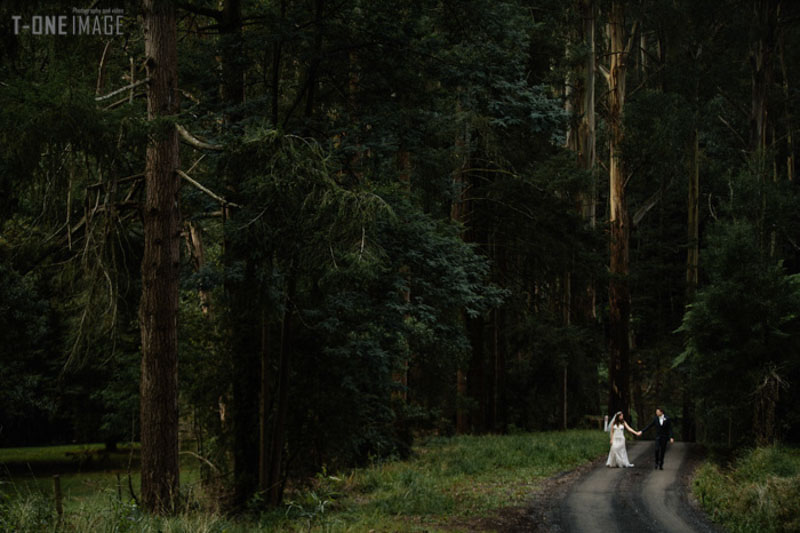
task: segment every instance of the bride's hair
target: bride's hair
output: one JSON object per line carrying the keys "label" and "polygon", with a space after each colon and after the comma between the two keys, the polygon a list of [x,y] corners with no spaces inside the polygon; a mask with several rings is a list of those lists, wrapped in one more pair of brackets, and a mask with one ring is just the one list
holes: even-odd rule
{"label": "bride's hair", "polygon": [[613,422],[616,425],[623,425],[623,421],[620,420],[621,417],[623,417],[623,412],[622,414],[621,412],[617,414]]}

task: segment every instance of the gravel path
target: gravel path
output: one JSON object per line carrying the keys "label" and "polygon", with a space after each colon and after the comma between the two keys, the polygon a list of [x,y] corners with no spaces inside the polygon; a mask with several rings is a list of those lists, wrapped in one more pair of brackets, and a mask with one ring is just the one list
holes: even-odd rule
{"label": "gravel path", "polygon": [[560,516],[555,517],[549,531],[618,533],[637,532],[692,533],[709,533],[718,531],[689,500],[687,481],[696,462],[697,451],[691,444],[675,443],[668,448],[664,463],[664,470],[653,470],[653,442],[629,442],[628,449],[630,460],[635,464],[634,468],[607,468],[602,462],[575,481],[560,501]]}

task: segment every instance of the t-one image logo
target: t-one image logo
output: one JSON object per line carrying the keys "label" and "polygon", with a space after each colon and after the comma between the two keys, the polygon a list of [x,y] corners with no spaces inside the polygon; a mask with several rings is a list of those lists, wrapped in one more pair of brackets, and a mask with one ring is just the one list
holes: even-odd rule
{"label": "t-one image logo", "polygon": [[90,9],[72,8],[71,14],[39,14],[27,17],[16,15],[11,16],[15,36],[25,32],[36,36],[44,35],[67,36],[71,35],[110,36],[122,34],[122,25],[124,17],[124,10],[120,8],[105,8],[101,9],[95,8]]}

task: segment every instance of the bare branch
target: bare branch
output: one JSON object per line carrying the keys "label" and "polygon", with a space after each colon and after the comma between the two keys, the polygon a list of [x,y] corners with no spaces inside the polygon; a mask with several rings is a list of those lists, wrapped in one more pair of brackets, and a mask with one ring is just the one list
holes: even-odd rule
{"label": "bare branch", "polygon": [[[134,181],[142,178],[146,175],[144,173],[136,174],[118,179],[115,183],[120,184],[130,181]],[[99,182],[86,186],[87,189],[98,188],[105,186],[107,182]]]}
{"label": "bare branch", "polygon": [[202,154],[192,165],[186,172],[188,174],[192,172],[197,166],[206,156],[206,154]]}
{"label": "bare branch", "polygon": [[176,172],[179,176],[188,182],[193,186],[206,194],[211,197],[225,206],[240,207],[239,205],[228,201],[223,198],[201,184],[192,178],[182,170],[178,169],[177,168]]}
{"label": "bare branch", "polygon": [[721,86],[717,85],[716,89],[717,89],[719,95],[723,97],[731,106],[739,112],[741,116],[745,117],[749,117],[750,111],[744,107],[727,93]]}
{"label": "bare branch", "polygon": [[99,96],[94,99],[98,102],[106,100],[123,92],[131,90],[150,81],[150,77],[148,77],[131,84],[127,86],[116,90],[103,96]]}
{"label": "bare branch", "polygon": [[633,219],[633,226],[637,227],[642,220],[651,209],[656,205],[663,195],[663,191],[659,190],[649,198],[645,204],[639,209],[635,212]]}
{"label": "bare branch", "polygon": [[187,91],[183,89],[178,89],[181,93],[184,96],[196,104],[200,104],[201,103],[199,99],[198,98]]}
{"label": "bare branch", "polygon": [[603,65],[598,63],[597,65],[597,69],[603,76],[608,84],[610,85],[610,73],[608,69]]}
{"label": "bare branch", "polygon": [[633,43],[638,28],[639,20],[635,21],[630,33],[628,41],[624,49],[624,55],[627,57],[631,51]]}
{"label": "bare branch", "polygon": [[644,87],[648,82],[651,76],[657,74],[661,71],[664,70],[665,64],[662,64],[651,72],[646,72],[644,78],[639,85],[632,90],[628,92],[628,97],[632,96]]}
{"label": "bare branch", "polygon": [[187,450],[178,452],[181,454],[189,455],[198,459],[210,466],[214,470],[218,472],[221,470],[209,460],[206,458],[194,452]]}
{"label": "bare branch", "polygon": [[197,149],[215,151],[223,151],[224,147],[223,145],[207,143],[198,139],[182,126],[176,123],[175,125],[178,132],[185,142]]}
{"label": "bare branch", "polygon": [[96,95],[99,95],[104,81],[104,76],[106,59],[108,51],[112,42],[110,39],[106,44],[103,51],[100,61],[98,69],[98,74],[96,86]]}
{"label": "bare branch", "polygon": [[718,115],[718,119],[727,127],[730,129],[730,130],[737,138],[742,144],[743,146],[747,146],[748,144],[744,139],[729,122],[724,119],[721,115]]}
{"label": "bare branch", "polygon": [[130,103],[132,101],[132,97],[134,98],[146,95],[143,93],[138,93],[138,94],[126,96],[121,99],[114,102],[110,104],[103,108],[103,110],[108,110],[116,108],[126,103]]}

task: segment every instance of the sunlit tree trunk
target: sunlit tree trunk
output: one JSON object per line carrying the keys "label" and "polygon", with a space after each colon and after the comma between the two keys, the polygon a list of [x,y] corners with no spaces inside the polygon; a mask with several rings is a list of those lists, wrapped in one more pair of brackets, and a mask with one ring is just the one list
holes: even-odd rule
{"label": "sunlit tree trunk", "polygon": [[[578,130],[577,154],[580,167],[591,172],[593,176],[590,188],[589,194],[583,196],[582,209],[584,219],[589,221],[590,227],[594,228],[596,224],[597,182],[594,174],[596,165],[596,130],[595,107],[595,74],[596,68],[595,59],[596,39],[595,35],[596,21],[594,0],[581,0],[581,10],[583,22],[583,37],[584,43],[587,48],[587,56],[582,70],[583,80],[583,87],[581,105],[579,112],[581,118]],[[592,316],[595,310],[592,305]]]}
{"label": "sunlit tree trunk", "polygon": [[[579,194],[577,209],[589,227],[594,228],[596,224],[597,185],[595,173],[596,154],[595,101],[595,72],[596,68],[595,49],[595,27],[596,21],[594,0],[576,0],[574,4],[576,12],[580,15],[580,22],[573,27],[573,40],[582,45],[586,55],[584,61],[569,74],[565,91],[567,111],[573,118],[567,133],[566,147],[575,153],[578,166],[591,174],[592,178],[589,188]],[[566,326],[571,325],[573,315],[579,322],[588,323],[595,317],[595,305],[596,293],[593,279],[574,280],[570,272],[565,270],[560,281],[561,295],[560,312],[562,316],[562,323]],[[568,421],[568,371],[569,361],[564,361],[562,372],[562,426],[566,429]],[[573,284],[581,289],[573,294]]]}
{"label": "sunlit tree trunk", "polygon": [[630,362],[629,331],[630,308],[629,273],[629,239],[630,227],[625,195],[626,170],[620,149],[624,138],[623,120],[626,89],[625,81],[626,63],[630,49],[630,41],[626,47],[624,40],[625,26],[623,4],[616,0],[611,6],[608,24],[610,66],[604,72],[608,86],[609,172],[610,277],[609,282],[609,412],[615,412],[619,410],[628,413],[629,405]]}
{"label": "sunlit tree trunk", "polygon": [[[180,242],[179,179],[176,173],[179,163],[178,133],[171,123],[165,122],[155,128],[146,150],[145,197],[143,212],[144,248],[142,263],[142,294],[139,312],[142,346],[141,385],[141,499],[144,508],[157,513],[173,512],[179,488],[177,353],[178,286],[180,261]],[[161,0],[144,0],[143,5],[147,75],[150,79],[148,95],[148,117],[151,121],[176,115],[179,111],[177,85],[177,27],[173,3]]]}

